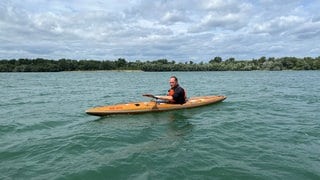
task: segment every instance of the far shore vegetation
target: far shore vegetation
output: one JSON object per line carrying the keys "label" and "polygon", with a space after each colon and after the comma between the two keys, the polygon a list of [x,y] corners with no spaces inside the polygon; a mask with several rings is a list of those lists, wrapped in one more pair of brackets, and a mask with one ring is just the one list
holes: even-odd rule
{"label": "far shore vegetation", "polygon": [[192,61],[181,62],[171,61],[166,59],[162,59],[151,61],[143,61],[137,60],[133,62],[125,60],[123,57],[116,60],[105,60],[101,61],[97,60],[79,60],[65,59],[53,60],[40,58],[32,59],[12,59],[8,60],[6,59],[0,60],[0,72],[50,72],[73,71],[90,71],[113,70],[144,71],[148,71],[152,72],[159,71],[242,71],[265,70],[271,71],[292,70],[320,70],[320,56],[315,58],[309,57],[300,58],[292,57],[284,57],[280,58],[268,57],[270,58],[262,57],[258,59],[246,60],[236,60],[235,58],[231,58],[224,60],[220,57],[215,57],[207,62],[201,62],[197,63]]}

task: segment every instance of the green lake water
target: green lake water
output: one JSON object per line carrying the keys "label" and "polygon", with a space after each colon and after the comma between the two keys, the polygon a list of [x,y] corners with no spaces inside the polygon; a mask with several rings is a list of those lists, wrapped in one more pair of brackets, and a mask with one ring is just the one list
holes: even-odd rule
{"label": "green lake water", "polygon": [[[320,179],[320,71],[254,71],[252,72],[164,72],[160,73],[140,72],[71,72],[49,73],[0,73],[0,179],[176,179]],[[145,93],[164,95],[169,87],[168,81],[171,74],[179,77],[180,85],[186,89],[188,96],[217,95],[224,95],[228,97],[224,102],[199,108],[158,113],[151,113],[136,115],[115,115],[102,118],[85,114],[85,110],[95,106],[137,101],[151,101],[141,95]]]}

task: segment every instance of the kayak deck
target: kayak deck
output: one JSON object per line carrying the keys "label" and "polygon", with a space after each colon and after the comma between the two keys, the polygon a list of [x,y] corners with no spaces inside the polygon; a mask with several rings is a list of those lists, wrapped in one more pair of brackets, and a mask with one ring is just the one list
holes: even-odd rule
{"label": "kayak deck", "polygon": [[167,111],[172,110],[184,109],[198,107],[215,103],[220,102],[227,98],[226,96],[201,96],[197,97],[193,97],[189,98],[187,102],[183,104],[157,103],[159,102],[154,101],[142,102],[134,102],[122,104],[118,104],[105,106],[100,106],[92,108],[86,110],[86,113],[91,115],[102,116],[114,114],[133,114],[151,112]]}

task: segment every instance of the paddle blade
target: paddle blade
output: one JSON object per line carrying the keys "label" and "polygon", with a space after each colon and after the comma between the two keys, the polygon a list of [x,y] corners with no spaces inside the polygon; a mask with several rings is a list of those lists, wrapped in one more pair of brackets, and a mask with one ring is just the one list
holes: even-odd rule
{"label": "paddle blade", "polygon": [[156,98],[154,95],[150,94],[143,94],[143,96],[152,98]]}

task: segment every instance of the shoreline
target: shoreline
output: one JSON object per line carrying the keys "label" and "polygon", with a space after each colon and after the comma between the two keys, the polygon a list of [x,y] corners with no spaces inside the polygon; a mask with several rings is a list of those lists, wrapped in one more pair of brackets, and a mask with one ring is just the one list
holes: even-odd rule
{"label": "shoreline", "polygon": [[138,70],[78,70],[76,71],[59,71],[56,73],[63,72],[144,72],[146,71]]}

